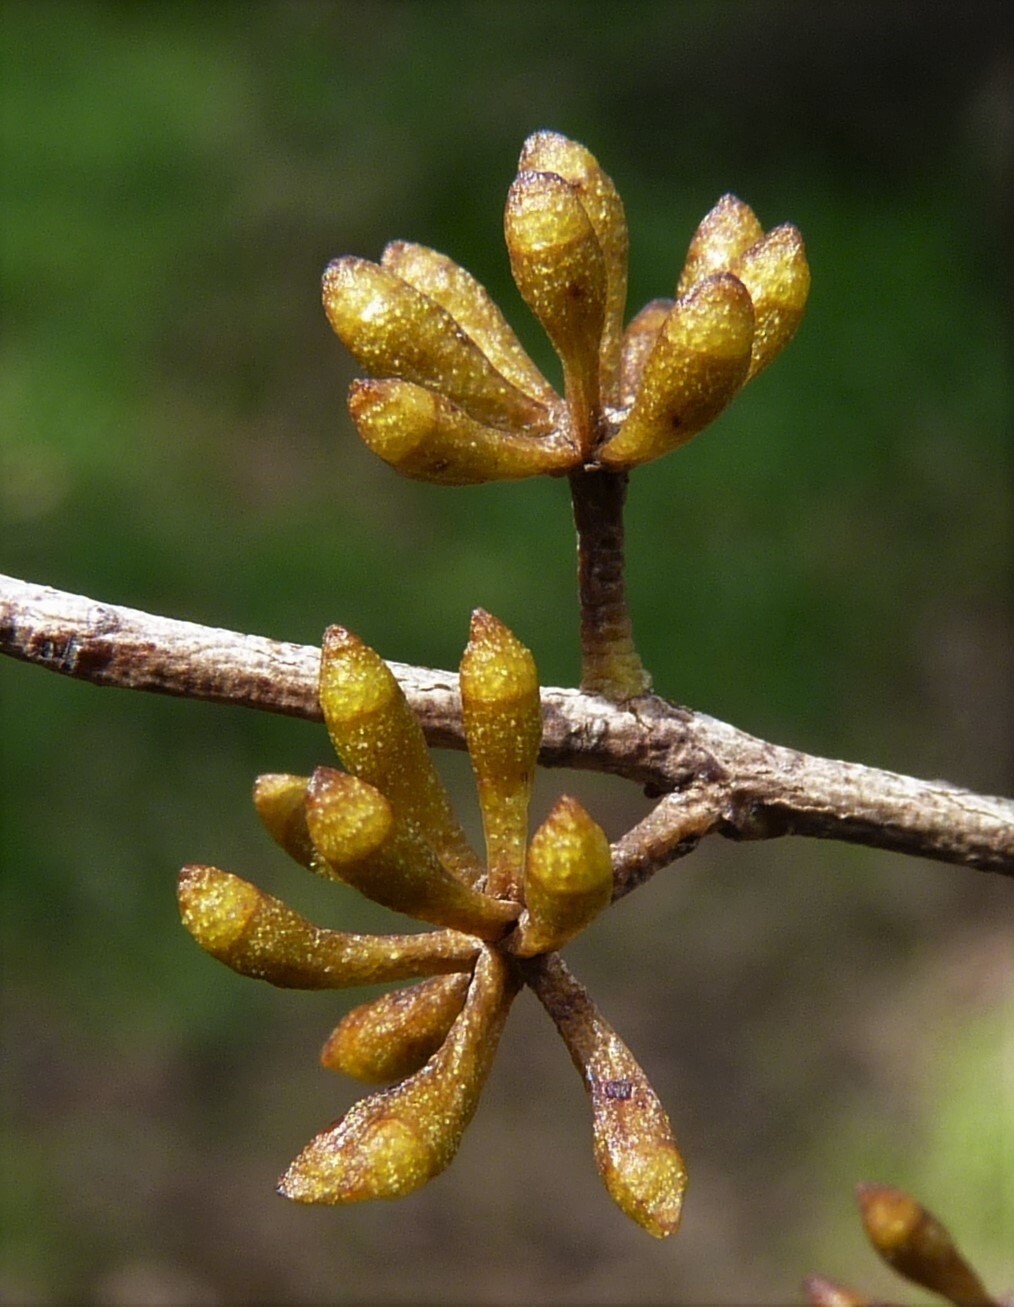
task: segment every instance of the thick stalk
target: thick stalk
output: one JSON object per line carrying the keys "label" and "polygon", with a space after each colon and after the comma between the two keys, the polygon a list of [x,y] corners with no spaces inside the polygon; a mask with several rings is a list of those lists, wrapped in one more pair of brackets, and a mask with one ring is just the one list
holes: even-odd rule
{"label": "thick stalk", "polygon": [[649,691],[651,682],[635,649],[625,583],[623,513],[628,475],[599,469],[580,469],[570,474],[573,514],[577,533],[582,662],[581,689],[586,693],[599,694],[615,702],[623,702]]}

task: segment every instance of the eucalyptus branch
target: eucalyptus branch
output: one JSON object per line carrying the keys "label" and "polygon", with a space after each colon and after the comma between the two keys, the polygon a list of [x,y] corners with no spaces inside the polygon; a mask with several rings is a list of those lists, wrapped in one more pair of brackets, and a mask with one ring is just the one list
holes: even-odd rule
{"label": "eucalyptus branch", "polygon": [[[708,716],[648,694],[621,706],[582,691],[546,687],[542,692],[544,727],[541,763],[615,773],[664,796],[648,817],[614,844],[615,898],[624,895],[711,833],[735,839],[762,839],[791,834],[836,839],[1014,876],[1014,800],[979,795],[941,781],[925,781],[853,763],[820,758],[761,740]],[[96,684],[255,708],[310,720],[322,719],[317,696],[319,649],[157,616],[7,577],[0,577],[0,652],[61,674]],[[431,745],[464,748],[457,674],[390,662]]]}

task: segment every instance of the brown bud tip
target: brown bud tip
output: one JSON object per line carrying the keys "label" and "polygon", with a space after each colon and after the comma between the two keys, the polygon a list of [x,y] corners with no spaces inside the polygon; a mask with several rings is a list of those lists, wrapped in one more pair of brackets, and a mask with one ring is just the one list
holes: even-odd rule
{"label": "brown bud tip", "polygon": [[387,666],[377,653],[350,631],[334,624],[325,631],[322,644],[322,660],[320,678],[320,695],[322,708],[329,728],[345,723],[351,731],[370,713],[388,706],[400,694],[397,685]]}

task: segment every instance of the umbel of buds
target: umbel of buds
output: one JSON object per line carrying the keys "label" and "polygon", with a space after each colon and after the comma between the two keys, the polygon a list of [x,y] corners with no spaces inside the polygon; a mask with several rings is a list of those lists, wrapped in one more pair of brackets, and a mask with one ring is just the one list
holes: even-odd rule
{"label": "umbel of buds", "polygon": [[767,367],[795,334],[808,297],[810,276],[800,232],[786,223],[765,233],[750,207],[730,194],[721,198],[694,234],[674,298],[651,300],[624,329],[628,242],[624,208],[613,183],[586,148],[554,132],[538,131],[525,142],[506,203],[504,235],[517,288],[546,332],[562,364],[563,397],[538,370],[486,290],[460,266],[430,248],[397,240],[387,246],[379,263],[348,255],[331,262],[323,277],[323,302],[333,329],[371,379],[352,382],[348,406],[364,443],[398,471],[413,478],[456,485],[596,468],[622,472],[655,459],[687,442],[718,416],[746,383]]}
{"label": "umbel of buds", "polygon": [[555,951],[591,923],[612,898],[612,862],[607,836],[575,799],[563,796],[528,840],[528,806],[541,735],[540,687],[532,654],[494,616],[476,610],[459,672],[463,720],[483,819],[487,857],[482,861],[466,841],[398,681],[376,653],[344,628],[331,627],[324,636],[319,691],[325,721],[344,770],[320,766],[311,777],[265,775],[254,786],[254,804],[270,836],[303,867],[436,928],[410,934],[364,935],[319,928],[275,898],[225,870],[191,864],[180,873],[178,892],[183,923],[202,947],[237,972],[290,988],[327,989],[412,980],[352,1010],[326,1039],[321,1056],[324,1067],[382,1085],[309,1143],[279,1180],[279,1192],[300,1202],[336,1204],[409,1195],[450,1164],[475,1110],[512,1001],[527,983],[552,1016],[591,1099],[595,1159],[608,1191],[622,1209],[656,1238],[672,1234],[679,1222],[687,1173],[666,1116],[642,1070]]}

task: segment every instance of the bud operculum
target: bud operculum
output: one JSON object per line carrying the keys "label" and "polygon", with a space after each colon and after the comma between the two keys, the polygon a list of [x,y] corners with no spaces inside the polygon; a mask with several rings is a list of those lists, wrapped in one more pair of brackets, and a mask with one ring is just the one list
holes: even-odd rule
{"label": "bud operculum", "polygon": [[605,834],[575,799],[564,795],[556,804],[532,838],[525,868],[524,896],[525,908],[510,946],[521,957],[556,950],[589,925],[610,902],[612,893],[612,868],[610,848]]}
{"label": "bud operculum", "polygon": [[803,1282],[803,1289],[810,1307],[873,1307],[872,1301],[866,1296],[823,1276],[810,1276]]}
{"label": "bud operculum", "polygon": [[723,272],[734,272],[739,258],[763,236],[763,229],[752,209],[732,194],[725,194],[700,223],[691,240],[676,292],[678,299],[688,294],[698,282],[711,275]]}
{"label": "bud operculum", "polygon": [[256,810],[265,828],[276,844],[298,863],[308,869],[321,872],[320,855],[314,847],[307,828],[305,805],[309,778],[283,774],[265,774],[258,777],[253,787],[253,797]]}
{"label": "bud operculum", "polygon": [[462,267],[446,256],[430,248],[404,241],[393,241],[385,247],[381,260],[382,266],[400,277],[446,310],[502,376],[518,389],[550,411],[558,405],[559,398],[524,349],[513,330],[485,288]]}

